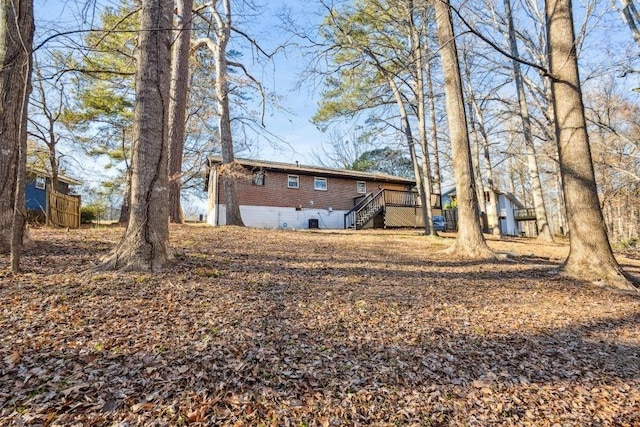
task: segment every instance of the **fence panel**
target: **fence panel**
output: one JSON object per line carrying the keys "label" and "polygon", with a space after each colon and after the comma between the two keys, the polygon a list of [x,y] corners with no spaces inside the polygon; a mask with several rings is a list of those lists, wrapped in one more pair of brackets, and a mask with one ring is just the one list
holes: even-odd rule
{"label": "fence panel", "polygon": [[48,213],[48,218],[51,225],[63,227],[76,228],[80,227],[81,196],[71,195],[66,195],[55,191],[49,188]]}

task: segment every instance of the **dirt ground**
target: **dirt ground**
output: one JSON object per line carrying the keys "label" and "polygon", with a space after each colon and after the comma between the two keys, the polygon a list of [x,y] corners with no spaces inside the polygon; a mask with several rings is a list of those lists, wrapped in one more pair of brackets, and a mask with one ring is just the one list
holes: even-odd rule
{"label": "dirt ground", "polygon": [[[566,243],[543,246],[530,239],[490,240],[490,247],[510,257],[501,262],[467,262],[439,253],[454,240],[431,241],[415,231],[288,231],[182,226],[170,228],[175,261],[161,274],[87,272],[119,239],[122,228],[70,230],[33,229],[34,245],[26,251],[23,264],[27,273],[14,277],[7,272],[8,257],[0,255],[0,425],[87,425],[374,426],[520,425],[543,426],[640,426],[640,296],[616,292],[553,274],[568,251]],[[640,275],[640,257],[633,253],[618,257],[627,270]]]}

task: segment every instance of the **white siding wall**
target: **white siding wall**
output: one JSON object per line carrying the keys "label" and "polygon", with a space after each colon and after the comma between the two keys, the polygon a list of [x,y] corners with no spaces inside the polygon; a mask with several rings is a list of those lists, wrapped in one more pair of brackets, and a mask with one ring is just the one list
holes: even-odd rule
{"label": "white siding wall", "polygon": [[[326,209],[303,209],[299,211],[291,207],[279,207],[249,206],[241,205],[240,208],[242,219],[245,225],[250,227],[263,228],[307,229],[309,224],[309,219],[318,219],[319,229],[344,229],[344,215],[348,212],[344,210],[336,210],[330,211]],[[225,204],[220,204],[217,209],[218,213],[217,225],[225,225]],[[215,218],[214,209],[209,209],[207,221],[210,225],[215,225]]]}
{"label": "white siding wall", "polygon": [[503,234],[508,235],[519,235],[521,230],[519,223],[515,221],[514,215],[514,211],[517,207],[512,203],[512,201],[503,195],[499,195],[499,202],[502,213],[505,213],[505,219],[501,219],[501,226]]}

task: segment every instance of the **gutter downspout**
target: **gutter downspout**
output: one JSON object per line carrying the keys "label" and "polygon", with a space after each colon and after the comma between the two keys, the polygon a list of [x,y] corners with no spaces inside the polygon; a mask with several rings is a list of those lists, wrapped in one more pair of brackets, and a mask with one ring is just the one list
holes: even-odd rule
{"label": "gutter downspout", "polygon": [[219,225],[218,216],[218,203],[219,199],[218,182],[218,175],[216,165],[212,164],[212,162],[208,161],[209,172],[208,181],[207,215],[208,215],[207,221],[210,225],[215,226]]}

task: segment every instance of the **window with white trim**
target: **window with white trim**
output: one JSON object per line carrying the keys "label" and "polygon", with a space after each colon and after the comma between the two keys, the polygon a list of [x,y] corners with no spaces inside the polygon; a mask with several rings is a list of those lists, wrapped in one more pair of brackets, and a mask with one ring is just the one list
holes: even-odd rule
{"label": "window with white trim", "polygon": [[297,175],[288,175],[288,185],[287,183],[288,188],[299,188],[299,176]]}
{"label": "window with white trim", "polygon": [[366,192],[366,182],[362,181],[358,181],[357,184],[357,193],[361,194],[365,194]]}
{"label": "window with white trim", "polygon": [[314,180],[314,190],[326,191],[327,189],[327,179],[325,178],[315,177]]}

